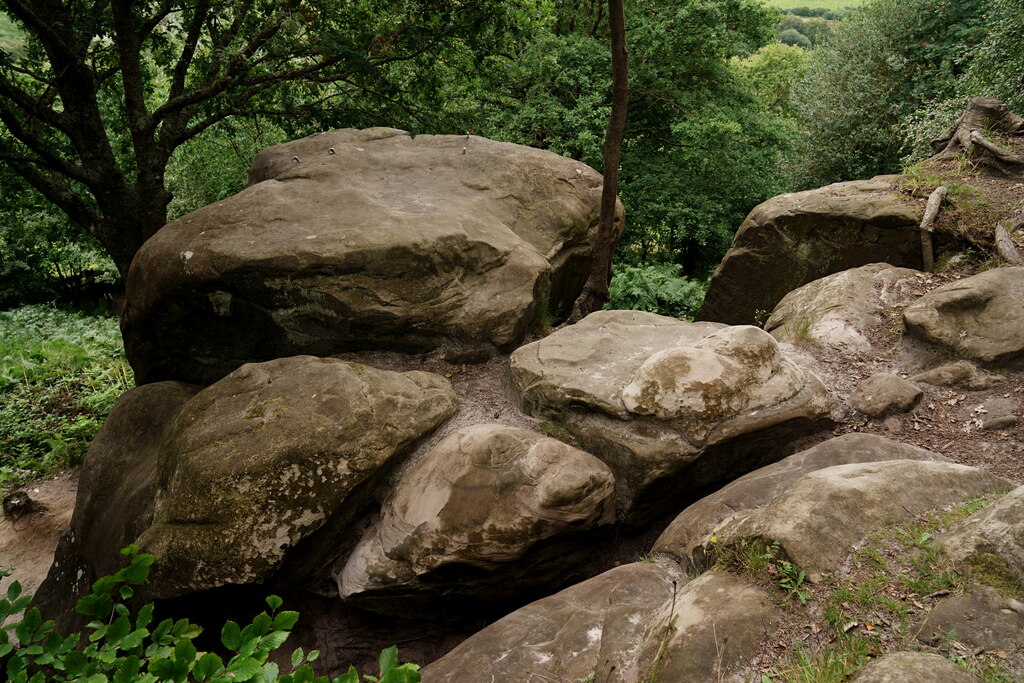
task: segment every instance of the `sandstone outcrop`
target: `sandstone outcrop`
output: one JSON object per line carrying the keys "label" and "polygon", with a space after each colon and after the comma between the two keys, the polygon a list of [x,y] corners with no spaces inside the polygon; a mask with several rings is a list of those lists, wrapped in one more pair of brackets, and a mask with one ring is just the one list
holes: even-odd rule
{"label": "sandstone outcrop", "polygon": [[866,335],[868,329],[878,322],[878,311],[908,298],[916,282],[915,277],[922,273],[906,268],[897,268],[884,263],[873,263],[868,265],[839,272],[806,284],[786,294],[774,309],[763,328],[781,342],[816,342],[847,352],[867,351],[871,349],[871,343]]}
{"label": "sandstone outcrop", "polygon": [[890,412],[906,412],[913,408],[921,398],[923,394],[922,390],[912,383],[891,373],[876,373],[860,383],[851,396],[851,402],[858,411],[865,415],[875,418],[880,417]]}
{"label": "sandstone outcrop", "polygon": [[693,490],[784,457],[790,435],[827,419],[830,405],[826,390],[817,377],[793,364],[770,335],[752,326],[728,327],[709,323],[690,323],[636,311],[600,311],[543,339],[518,349],[510,358],[511,380],[527,412],[559,421],[586,449],[606,462],[615,474],[617,500],[621,514],[642,517],[682,491]]}
{"label": "sandstone outcrop", "polygon": [[[373,488],[419,438],[431,431],[454,412],[458,403],[448,382],[438,375],[422,372],[394,373],[352,363],[300,356],[244,366],[193,397],[177,416],[161,446],[153,524],[139,537],[138,544],[157,558],[149,591],[152,597],[166,598],[227,584],[244,584],[266,580],[282,564],[288,549],[324,526],[322,553],[335,551],[327,535],[344,531],[371,499]],[[314,562],[318,549],[306,547],[307,563]]]}
{"label": "sandstone outcrop", "polygon": [[937,345],[954,353],[961,358],[989,363],[1003,363],[1012,361],[1024,354],[1024,267],[1007,267],[994,269],[944,285],[922,296],[904,310],[904,320],[908,331],[920,340]]}
{"label": "sandstone outcrop", "polygon": [[745,511],[763,506],[805,474],[838,465],[895,460],[931,460],[944,462],[945,458],[930,451],[871,434],[850,433],[823,442],[811,448],[749,473],[688,507],[673,520],[653,545],[652,552],[668,554],[687,571],[699,571],[707,568],[717,559],[701,544],[726,520]]}
{"label": "sandstone outcrop", "polygon": [[837,272],[883,261],[894,266],[916,268],[921,266],[920,238],[918,232],[922,212],[895,194],[892,176],[880,176],[874,179],[839,183],[814,190],[777,196],[754,208],[739,228],[729,250],[711,278],[705,300],[695,318],[732,324],[757,324],[770,314],[786,294],[807,283]]}
{"label": "sandstone outcrop", "polygon": [[550,437],[494,423],[465,428],[445,438],[407,472],[382,507],[379,523],[370,528],[336,576],[341,597],[372,610],[408,615],[417,600],[450,607],[454,597],[493,601],[516,596],[524,590],[559,584],[571,566],[572,554],[548,542],[542,557],[523,557],[540,542],[614,521],[614,479],[609,469],[595,457]]}
{"label": "sandstone outcrop", "polygon": [[127,353],[140,384],[169,378],[210,384],[245,363],[302,354],[327,355],[344,351],[385,348],[418,352],[437,348],[468,358],[516,347],[544,309],[556,316],[568,309],[588,275],[598,219],[602,177],[585,165],[550,152],[471,136],[412,136],[395,128],[332,131],[269,148],[254,159],[247,190],[169,223],[142,247],[129,270],[123,327]]}

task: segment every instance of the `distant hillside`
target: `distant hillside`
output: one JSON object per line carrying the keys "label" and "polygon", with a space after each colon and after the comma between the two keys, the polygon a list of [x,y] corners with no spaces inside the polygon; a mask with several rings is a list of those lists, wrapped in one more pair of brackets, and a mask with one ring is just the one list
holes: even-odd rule
{"label": "distant hillside", "polygon": [[10,18],[5,14],[0,11],[0,50],[16,53],[20,51],[23,45],[24,41],[21,33]]}
{"label": "distant hillside", "polygon": [[850,7],[856,7],[862,5],[865,0],[766,0],[766,4],[784,10],[789,10],[800,7],[829,9],[834,10]]}

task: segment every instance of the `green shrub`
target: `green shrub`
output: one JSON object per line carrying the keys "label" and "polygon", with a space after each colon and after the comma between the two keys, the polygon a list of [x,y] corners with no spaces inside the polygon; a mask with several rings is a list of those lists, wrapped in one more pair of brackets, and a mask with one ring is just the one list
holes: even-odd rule
{"label": "green shrub", "polygon": [[616,265],[609,287],[610,299],[605,308],[614,309],[641,310],[673,317],[691,319],[703,301],[707,285],[680,275],[681,267],[677,264],[656,264],[643,266]]}
{"label": "green shrub", "polygon": [[0,313],[0,490],[78,464],[117,398],[132,385],[130,369],[125,359],[117,320],[111,317],[60,310],[51,305],[34,305]]}
{"label": "green shrub", "polygon": [[[260,613],[245,628],[230,620],[222,628],[221,639],[227,661],[219,653],[198,651],[193,642],[202,629],[186,619],[165,619],[152,628],[154,607],[150,602],[133,615],[127,606],[136,586],[147,579],[154,556],[140,553],[134,545],[121,551],[132,558],[129,565],[113,575],[101,578],[93,584],[92,593],[78,602],[76,609],[80,614],[96,618],[86,626],[90,634],[74,633],[66,637],[54,632],[54,621],[44,621],[38,609],[28,607],[32,597],[21,595],[21,585],[15,581],[8,589],[6,599],[0,599],[0,622],[23,613],[23,617],[0,627],[0,661],[6,660],[7,680],[11,683],[41,683],[48,681],[91,683],[153,683],[157,681],[227,683],[250,681],[257,683],[327,683],[328,677],[316,675],[310,663],[316,660],[320,652],[296,649],[290,657],[291,671],[282,675],[279,665],[266,660],[285,643],[300,614],[281,610],[282,599],[274,595],[265,598],[270,611]],[[415,664],[398,664],[395,646],[380,652],[380,676],[363,676],[363,680],[384,683],[418,683],[421,677]],[[360,677],[354,666],[343,675],[333,679],[333,683],[359,683]],[[16,636],[17,645],[11,642],[11,632]]]}

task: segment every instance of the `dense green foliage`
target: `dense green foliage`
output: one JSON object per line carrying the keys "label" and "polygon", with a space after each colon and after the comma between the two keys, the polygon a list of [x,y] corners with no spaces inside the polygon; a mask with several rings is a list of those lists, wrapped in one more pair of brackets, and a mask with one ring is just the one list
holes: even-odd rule
{"label": "dense green foliage", "polygon": [[124,358],[117,320],[111,317],[63,311],[44,304],[0,313],[0,489],[80,463],[91,441],[119,395],[131,386],[130,370]]}
{"label": "dense green foliage", "polygon": [[[272,595],[265,599],[270,612],[261,612],[245,627],[228,620],[221,631],[222,652],[230,655],[226,661],[218,652],[199,652],[193,642],[203,629],[185,619],[165,619],[154,625],[154,605],[150,602],[133,614],[129,607],[135,588],[146,580],[155,558],[132,546],[121,551],[132,558],[129,565],[110,576],[102,577],[93,584],[91,593],[77,602],[76,611],[94,619],[85,627],[91,632],[63,636],[54,631],[54,621],[44,621],[38,609],[29,607],[31,596],[22,596],[20,583],[13,581],[0,605],[0,665],[6,660],[5,670],[9,683],[44,683],[50,681],[88,683],[144,683],[192,681],[210,683],[252,682],[257,683],[327,683],[327,676],[317,676],[311,664],[318,659],[319,652],[296,649],[290,657],[291,671],[282,674],[280,665],[267,661],[270,655],[284,645],[299,617],[298,612],[281,610],[282,599]],[[413,664],[398,664],[397,648],[391,646],[380,653],[380,676],[364,676],[362,680],[383,683],[420,683],[419,667]],[[331,683],[359,683],[361,677],[353,666],[343,676],[335,677]],[[12,643],[11,632],[18,640]]]}
{"label": "dense green foliage", "polygon": [[957,92],[959,79],[965,71],[965,60],[985,33],[986,0],[874,0],[845,18],[836,28],[827,44],[813,51],[808,59],[806,76],[798,88],[796,97],[801,133],[798,149],[798,183],[806,187],[897,171],[905,154],[901,127],[909,115],[929,101],[947,99]]}
{"label": "dense green foliage", "polygon": [[[622,153],[619,191],[627,214],[627,228],[620,245],[619,260],[631,263],[677,262],[688,275],[707,273],[724,251],[741,220],[754,205],[784,188],[785,180],[777,171],[780,155],[787,142],[773,113],[765,108],[728,63],[731,56],[749,54],[771,40],[778,15],[751,0],[712,0],[700,3],[678,2],[632,2],[626,7],[630,58],[630,102]],[[610,71],[605,29],[593,8],[601,3],[578,2],[561,4],[554,24],[529,42],[520,44],[513,60],[502,60],[494,79],[483,83],[475,130],[484,135],[543,147],[601,167],[601,144],[608,115]]]}
{"label": "dense green foliage", "polygon": [[644,266],[621,264],[616,266],[609,287],[610,299],[605,308],[612,309],[638,310],[691,320],[703,301],[706,290],[706,284],[679,275],[682,267],[677,264],[655,264]]}

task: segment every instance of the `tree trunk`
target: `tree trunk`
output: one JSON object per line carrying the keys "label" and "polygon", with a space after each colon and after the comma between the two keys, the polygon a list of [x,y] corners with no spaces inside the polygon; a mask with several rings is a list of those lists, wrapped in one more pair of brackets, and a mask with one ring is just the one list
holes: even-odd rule
{"label": "tree trunk", "polygon": [[625,36],[623,0],[608,0],[609,20],[610,24],[613,80],[612,87],[612,106],[604,144],[603,181],[599,224],[590,274],[579,296],[574,303],[573,310],[568,322],[577,322],[590,313],[603,307],[609,298],[608,284],[611,274],[611,259],[617,243],[618,231],[615,224],[617,203],[617,176],[628,102],[628,74]]}
{"label": "tree trunk", "polygon": [[1019,171],[1020,166],[1024,164],[1024,157],[1014,153],[984,139],[978,131],[986,129],[1009,135],[1017,135],[1024,134],[1024,119],[1010,111],[1001,100],[989,98],[971,98],[966,110],[952,127],[941,137],[930,142],[934,152],[933,159],[950,159],[965,153],[978,155],[980,161],[1004,173]]}

